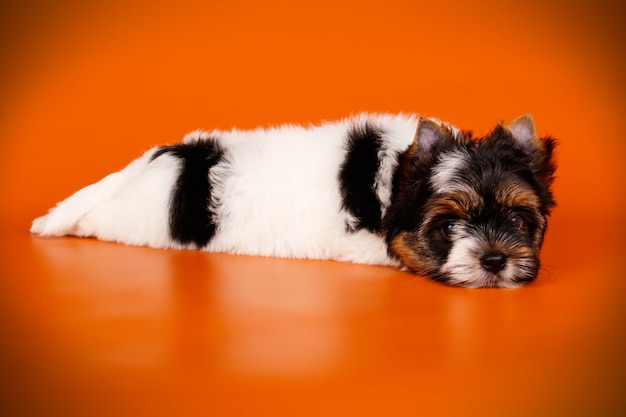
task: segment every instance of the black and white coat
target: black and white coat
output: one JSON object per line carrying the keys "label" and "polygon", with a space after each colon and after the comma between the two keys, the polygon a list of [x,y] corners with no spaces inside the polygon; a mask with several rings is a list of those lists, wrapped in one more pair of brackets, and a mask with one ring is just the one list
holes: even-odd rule
{"label": "black and white coat", "polygon": [[179,143],[152,149],[123,169],[77,192],[44,216],[34,221],[31,231],[43,235],[93,236],[103,240],[160,248],[195,249],[212,252],[297,258],[328,259],[368,264],[400,265],[388,248],[385,216],[393,198],[393,184],[399,157],[413,143],[419,119],[413,115],[382,115],[363,114],[340,121],[307,127],[290,125],[273,128],[244,131],[191,132]]}

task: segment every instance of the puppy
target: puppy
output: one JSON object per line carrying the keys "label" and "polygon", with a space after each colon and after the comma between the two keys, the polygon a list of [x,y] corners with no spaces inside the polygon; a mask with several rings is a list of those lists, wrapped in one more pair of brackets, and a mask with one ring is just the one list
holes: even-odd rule
{"label": "puppy", "polygon": [[252,255],[335,260],[359,263],[397,266],[443,283],[467,287],[517,287],[534,279],[539,271],[539,253],[546,229],[546,219],[555,204],[550,187],[556,166],[553,157],[554,139],[537,137],[532,116],[524,115],[506,124],[500,124],[484,138],[472,139],[472,134],[436,120],[408,115],[380,115],[364,114],[336,122],[306,127],[289,125],[275,128],[240,131],[191,132],[178,144],[153,148],[125,168],[77,192],[32,224],[31,232],[45,236],[87,236],[132,245]]}

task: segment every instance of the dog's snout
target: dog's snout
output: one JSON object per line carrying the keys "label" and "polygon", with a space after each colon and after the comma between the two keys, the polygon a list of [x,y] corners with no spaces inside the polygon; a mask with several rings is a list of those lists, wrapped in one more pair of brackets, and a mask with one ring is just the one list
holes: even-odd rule
{"label": "dog's snout", "polygon": [[496,274],[504,269],[506,265],[507,257],[503,253],[499,252],[490,252],[481,257],[480,261],[482,266],[486,271]]}

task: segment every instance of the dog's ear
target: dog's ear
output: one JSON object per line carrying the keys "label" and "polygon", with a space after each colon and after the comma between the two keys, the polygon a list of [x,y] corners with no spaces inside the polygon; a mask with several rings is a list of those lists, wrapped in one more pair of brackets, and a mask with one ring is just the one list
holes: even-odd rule
{"label": "dog's ear", "polygon": [[450,129],[428,118],[420,117],[413,143],[410,150],[417,154],[418,152],[422,154],[428,153],[432,148],[432,147],[441,142],[454,136],[450,130]]}
{"label": "dog's ear", "polygon": [[521,116],[504,125],[509,131],[518,144],[523,148],[530,151],[534,150],[540,144],[536,134],[536,131],[533,117],[530,113]]}
{"label": "dog's ear", "polygon": [[[557,142],[551,137],[538,138],[533,118],[531,114],[527,114],[517,118],[506,124],[504,126],[511,134],[519,146],[527,152],[532,158],[532,168],[536,176],[544,185],[548,190],[552,183],[556,167],[553,152]],[[547,206],[553,206],[554,202],[549,198]]]}

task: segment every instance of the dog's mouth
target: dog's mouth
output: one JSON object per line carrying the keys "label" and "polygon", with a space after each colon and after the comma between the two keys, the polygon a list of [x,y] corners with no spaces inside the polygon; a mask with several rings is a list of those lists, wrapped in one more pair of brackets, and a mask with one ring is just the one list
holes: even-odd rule
{"label": "dog's mouth", "polygon": [[486,273],[482,279],[477,280],[476,284],[476,288],[517,288],[525,284],[531,280],[521,279],[514,279],[502,274]]}
{"label": "dog's mouth", "polygon": [[488,253],[475,258],[475,262],[463,263],[453,263],[449,262],[444,265],[441,270],[441,277],[439,280],[451,285],[459,286],[469,288],[518,288],[532,281],[536,278],[538,270],[538,263],[536,258],[516,258],[509,256],[501,256]]}

